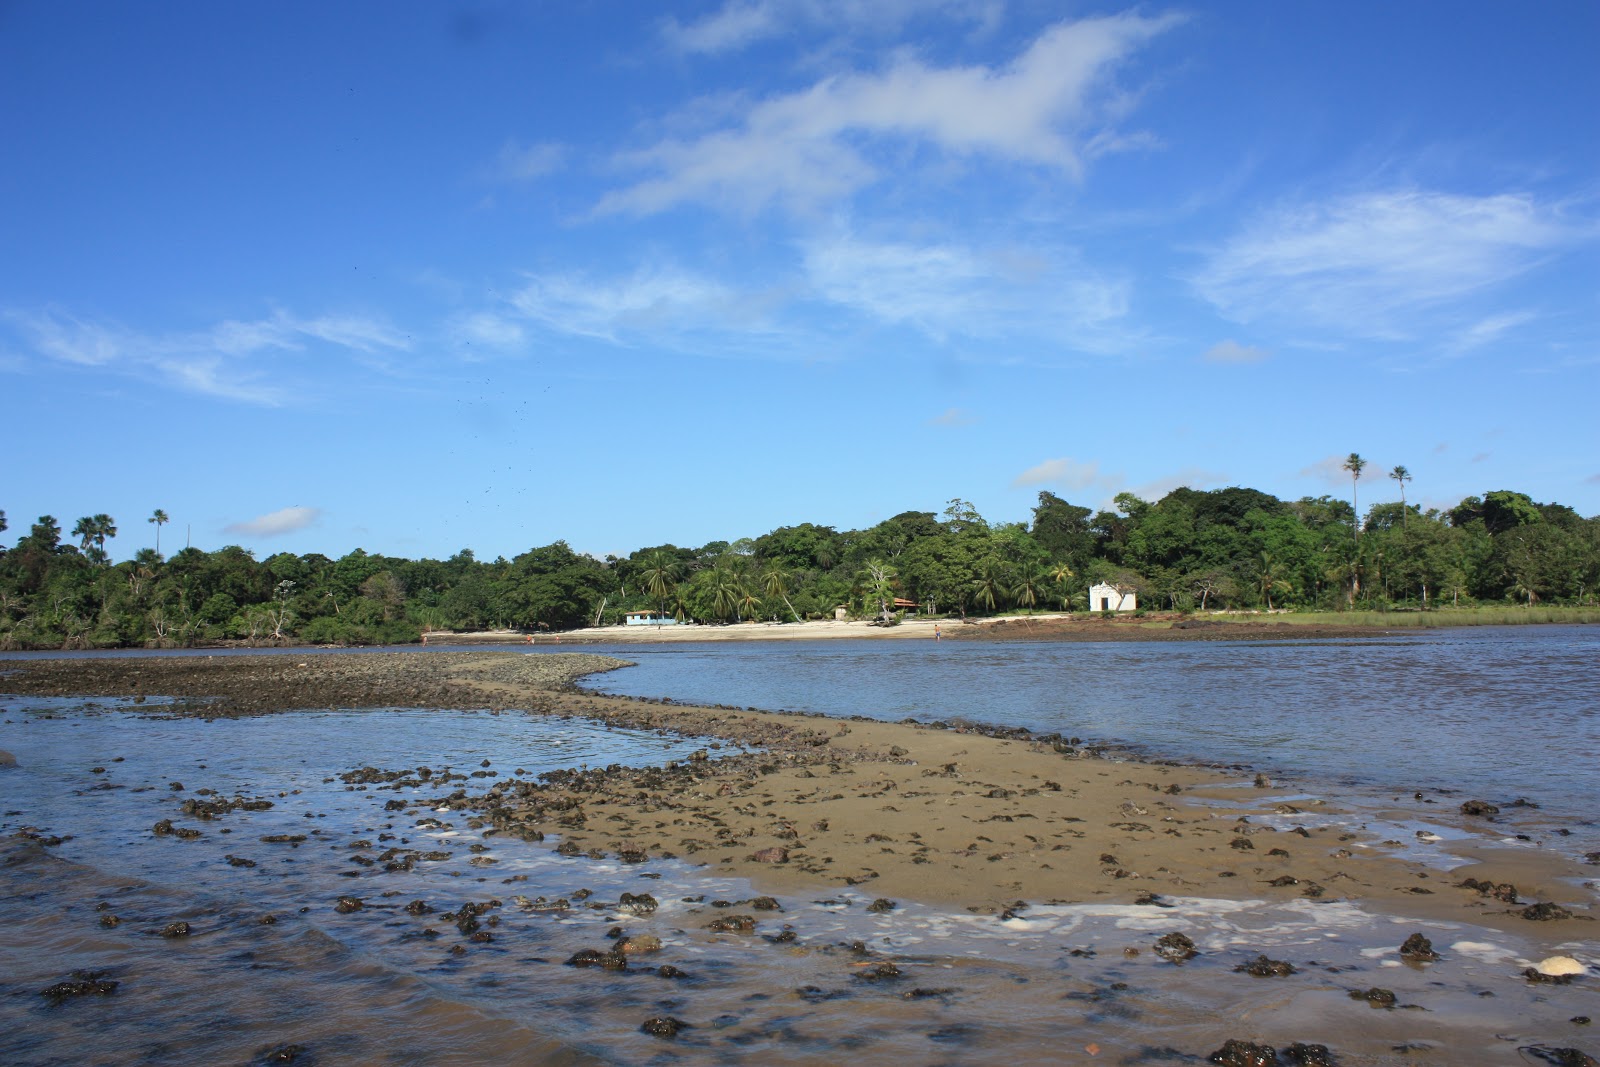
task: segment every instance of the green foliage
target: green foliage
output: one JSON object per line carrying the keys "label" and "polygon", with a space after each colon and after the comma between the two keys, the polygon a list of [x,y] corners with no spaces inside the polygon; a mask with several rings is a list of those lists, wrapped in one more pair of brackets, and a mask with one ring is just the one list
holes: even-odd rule
{"label": "green foliage", "polygon": [[[445,560],[407,560],[354,551],[341,558],[280,553],[258,562],[246,548],[184,549],[167,558],[148,546],[114,565],[104,553],[117,525],[103,513],[79,519],[67,544],[55,517],[42,515],[10,549],[0,549],[0,648],[186,647],[207,642],[368,644],[414,641],[422,629],[568,629],[592,625],[603,603],[608,623],[628,608],[651,607],[682,619],[706,622],[830,618],[838,605],[888,624],[898,617],[897,598],[914,600],[924,614],[1088,609],[1087,586],[1102,581],[1139,595],[1144,610],[1293,609],[1292,620],[1323,611],[1349,621],[1574,619],[1600,602],[1600,520],[1508,490],[1491,491],[1444,512],[1384,500],[1366,510],[1358,539],[1354,503],[1328,496],[1289,502],[1245,487],[1205,491],[1180,488],[1153,502],[1122,493],[1114,510],[1096,513],[1044,491],[1028,523],[991,523],[964,500],[951,500],[942,513],[906,510],[866,530],[842,532],[808,523],[690,549],[665,544],[600,561],[557,541],[506,560],[481,561],[466,548]],[[1411,472],[1396,467],[1385,481],[1403,494]],[[163,511],[149,519],[159,536]]]}

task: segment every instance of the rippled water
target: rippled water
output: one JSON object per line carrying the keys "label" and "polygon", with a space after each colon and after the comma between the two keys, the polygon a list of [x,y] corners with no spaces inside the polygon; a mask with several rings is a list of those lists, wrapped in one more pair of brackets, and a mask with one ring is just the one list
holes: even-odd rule
{"label": "rippled water", "polygon": [[[1423,1041],[1407,1063],[1449,1063],[1560,1033],[1577,995],[1535,995],[1514,974],[1532,950],[1511,938],[1447,924],[1416,924],[1456,956],[1450,977],[1392,964],[1400,929],[1344,903],[1177,901],[1173,909],[1110,905],[1035,907],[1010,921],[902,903],[890,913],[869,913],[858,891],[782,899],[782,912],[732,908],[759,918],[754,934],[711,934],[706,922],[754,895],[749,885],[662,860],[639,866],[555,854],[550,847],[481,834],[462,813],[433,809],[437,789],[346,786],[335,775],[365,765],[502,774],[587,762],[681,758],[694,743],[514,714],[399,711],[298,713],[239,720],[170,720],[100,704],[10,698],[0,701],[0,742],[21,764],[4,772],[4,835],[24,826],[69,838],[45,853],[11,843],[1,848],[0,1063],[262,1063],[291,1044],[310,1063],[863,1063],[1166,1062],[1215,1048],[1250,1016],[1250,1032],[1340,1045],[1344,1064],[1381,1064],[1384,1042]],[[563,961],[579,948],[605,948],[616,926],[662,938],[663,950],[624,973],[568,968]],[[178,810],[199,789],[273,800],[273,808],[199,820]],[[122,983],[115,996],[50,1002],[38,992],[82,968]],[[1377,982],[1429,1005],[1426,1019],[1374,1012],[1345,993]],[[1268,987],[1231,969],[1260,950],[1293,960],[1305,973]],[[1186,929],[1203,954],[1180,971],[1149,952],[1156,936]],[[466,939],[442,913],[492,899],[486,943]],[[363,863],[390,845],[450,853],[406,872]],[[638,1032],[643,1019],[674,1015],[692,1024],[671,1043]],[[617,909],[622,892],[651,892],[662,906],[644,918]],[[569,897],[569,912],[524,911],[512,895]],[[865,965],[889,959],[903,972],[896,980],[864,981]],[[150,832],[161,818],[202,832],[192,841]],[[192,924],[189,937],[168,940],[157,932],[175,920]],[[419,898],[436,911],[412,916],[401,905]],[[365,907],[341,914],[339,896],[359,896]],[[662,962],[688,973],[675,981],[653,973]],[[300,844],[262,842],[271,834],[305,834]],[[1501,993],[1486,1005],[1474,990],[1488,983]]]}
{"label": "rippled water", "polygon": [[1460,789],[1499,803],[1523,796],[1544,804],[1552,816],[1595,825],[1600,798],[1600,626],[1531,626],[1459,629],[1355,641],[1081,643],[860,641],[737,643],[609,648],[638,666],[588,679],[589,688],[608,693],[890,719],[965,719],[1075,734],[1167,757],[1244,764],[1267,771],[1404,792],[1433,787]]}
{"label": "rippled water", "polygon": [[[336,776],[364,765],[477,773],[472,792],[502,776],[572,765],[678,759],[701,742],[507,713],[394,711],[301,712],[237,720],[166,719],[116,703],[0,698],[0,747],[19,759],[0,781],[0,1063],[257,1063],[294,1044],[301,1063],[818,1064],[1196,1063],[1229,1036],[1332,1044],[1342,1065],[1520,1063],[1519,1044],[1584,1045],[1572,1016],[1592,1011],[1593,987],[1530,987],[1517,972],[1543,949],[1467,925],[1378,918],[1349,903],[1176,900],[1174,909],[1098,904],[1030,908],[1010,920],[915,905],[869,914],[870,891],[782,897],[780,913],[751,909],[752,887],[667,860],[638,865],[554,854],[552,846],[484,835],[464,813],[433,810],[445,788],[349,787]],[[723,703],[929,719],[959,715],[1115,739],[1174,755],[1219,758],[1375,782],[1408,765],[1391,751],[1401,743],[1443,749],[1427,772],[1442,782],[1498,752],[1521,767],[1542,756],[1568,774],[1594,740],[1593,631],[1546,628],[1531,634],[1452,633],[1356,644],[1058,646],[865,643],[616,650],[641,666],[600,677],[597,688]],[[573,951],[606,947],[613,928],[660,937],[664,948],[622,973],[564,966]],[[273,808],[199,820],[179,809],[200,788],[272,800]],[[53,1004],[39,992],[77,969],[104,971],[118,992]],[[1427,933],[1448,958],[1431,969],[1399,964],[1393,949],[1412,929]],[[1157,935],[1181,928],[1197,941],[1203,955],[1179,969],[1149,951]],[[469,941],[443,913],[497,899],[483,919],[492,942]],[[1297,976],[1260,980],[1232,971],[1260,951],[1295,963]],[[754,934],[708,932],[719,899],[759,919]],[[1347,992],[1380,984],[1423,1011],[1374,1011]],[[371,861],[395,846],[450,854],[397,872]],[[671,1042],[641,1034],[640,1022],[666,1014],[692,1024]],[[622,892],[654,894],[662,906],[643,918],[617,909]],[[568,912],[524,911],[513,896],[570,898]],[[23,826],[66,839],[42,851],[10,837]],[[202,833],[191,841],[150,832],[160,818]],[[902,977],[869,982],[864,965],[893,959]],[[182,919],[193,926],[188,938],[161,938],[162,926]],[[1504,743],[1453,751],[1479,730]],[[306,834],[299,844],[262,842],[271,834]],[[339,896],[360,897],[365,907],[341,914]],[[689,975],[675,981],[654,973],[665,962]],[[402,905],[420,898],[435,911],[413,916]],[[1593,941],[1570,949],[1589,961],[1600,951]],[[1545,796],[1533,780],[1512,791]]]}

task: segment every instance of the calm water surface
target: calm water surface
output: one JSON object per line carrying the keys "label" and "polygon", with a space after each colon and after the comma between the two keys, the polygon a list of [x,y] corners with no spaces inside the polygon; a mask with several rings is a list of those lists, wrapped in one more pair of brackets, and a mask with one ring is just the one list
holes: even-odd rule
{"label": "calm water surface", "polygon": [[888,719],[965,719],[1055,731],[1168,757],[1227,763],[1377,789],[1452,788],[1501,803],[1526,796],[1559,816],[1592,822],[1600,813],[1600,626],[1530,626],[1459,629],[1358,641],[1081,643],[860,641],[737,643],[607,649],[638,666],[589,678],[588,687],[606,693]]}

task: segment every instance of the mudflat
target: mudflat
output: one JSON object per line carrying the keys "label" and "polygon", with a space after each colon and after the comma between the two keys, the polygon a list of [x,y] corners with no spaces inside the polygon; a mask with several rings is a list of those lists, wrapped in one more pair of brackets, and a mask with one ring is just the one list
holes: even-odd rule
{"label": "mudflat", "polygon": [[[1464,814],[1460,796],[1397,796],[1393,816],[1495,831],[1441,846],[1466,864],[1448,872],[1400,856],[1410,842],[1380,839],[1335,802],[1284,793],[1238,770],[1133,760],[1087,740],[961,723],[913,724],[671,704],[589,694],[573,685],[584,674],[624,666],[620,659],[579,653],[529,655],[489,650],[463,652],[171,657],[16,661],[0,688],[29,696],[128,696],[164,713],[210,718],[358,707],[477,708],[589,719],[706,738],[695,757],[659,768],[578,769],[537,780],[514,776],[456,786],[436,803],[476,814],[501,833],[542,840],[561,850],[629,859],[675,858],[748,879],[771,893],[825,892],[836,887],[995,914],[1027,904],[1098,902],[1159,905],[1169,896],[1247,899],[1357,900],[1382,911],[1504,929],[1551,944],[1595,937],[1591,903],[1576,885],[1594,873],[1547,850],[1503,843],[1517,833],[1516,814]],[[402,781],[407,768],[369,768],[373,783]]]}

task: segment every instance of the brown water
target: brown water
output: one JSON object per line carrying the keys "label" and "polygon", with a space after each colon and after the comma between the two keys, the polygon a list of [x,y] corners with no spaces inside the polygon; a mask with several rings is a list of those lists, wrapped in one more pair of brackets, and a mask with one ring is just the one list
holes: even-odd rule
{"label": "brown water", "polygon": [[[911,905],[872,914],[870,891],[781,899],[781,913],[752,908],[750,886],[665,860],[639,865],[554,854],[554,839],[535,844],[486,835],[437,800],[457,789],[482,790],[498,776],[571,765],[677,759],[699,743],[511,714],[396,711],[304,713],[212,722],[158,718],[119,706],[0,698],[0,746],[20,761],[0,777],[0,1063],[256,1063],[298,1045],[298,1063],[644,1063],[821,1064],[1197,1063],[1229,1037],[1327,1043],[1343,1065],[1534,1063],[1518,1047],[1596,1045],[1574,1016],[1596,1013],[1593,977],[1567,987],[1531,986],[1517,973],[1539,949],[1498,932],[1371,915],[1348,903],[1177,900],[1175,908],[1093,905],[1029,908],[1009,920]],[[564,965],[581,948],[608,949],[613,927],[664,942],[623,972]],[[364,766],[483,776],[420,789],[347,786],[337,775]],[[273,803],[202,821],[179,810],[201,788]],[[117,992],[52,1002],[38,992],[78,970],[103,971]],[[1446,959],[1426,967],[1399,963],[1394,948],[1414,929],[1429,935]],[[1194,938],[1202,955],[1180,968],[1150,951],[1157,936],[1176,929]],[[1232,970],[1261,952],[1294,963],[1297,975],[1257,979]],[[443,915],[497,899],[479,919],[491,941],[472,940]],[[391,872],[379,858],[389,847],[450,855]],[[1394,990],[1402,1008],[1375,1010],[1347,993],[1377,985]],[[639,1024],[667,1014],[691,1024],[673,1040],[644,1035]],[[712,933],[706,923],[732,913],[756,918],[753,933]],[[661,905],[647,917],[619,910],[621,893],[651,893]],[[528,911],[514,898],[567,897],[569,911]],[[190,841],[151,833],[159,819],[202,832]],[[22,828],[70,839],[49,847],[9,837]],[[899,978],[866,979],[881,962],[894,961]],[[1568,949],[1591,963],[1600,951],[1593,940]],[[157,932],[181,919],[191,935],[168,939]],[[363,908],[341,914],[339,896],[360,897]],[[304,834],[301,843],[264,843],[260,838]],[[660,977],[661,963],[682,969],[687,978]],[[403,910],[414,899],[430,904],[430,915]]]}

